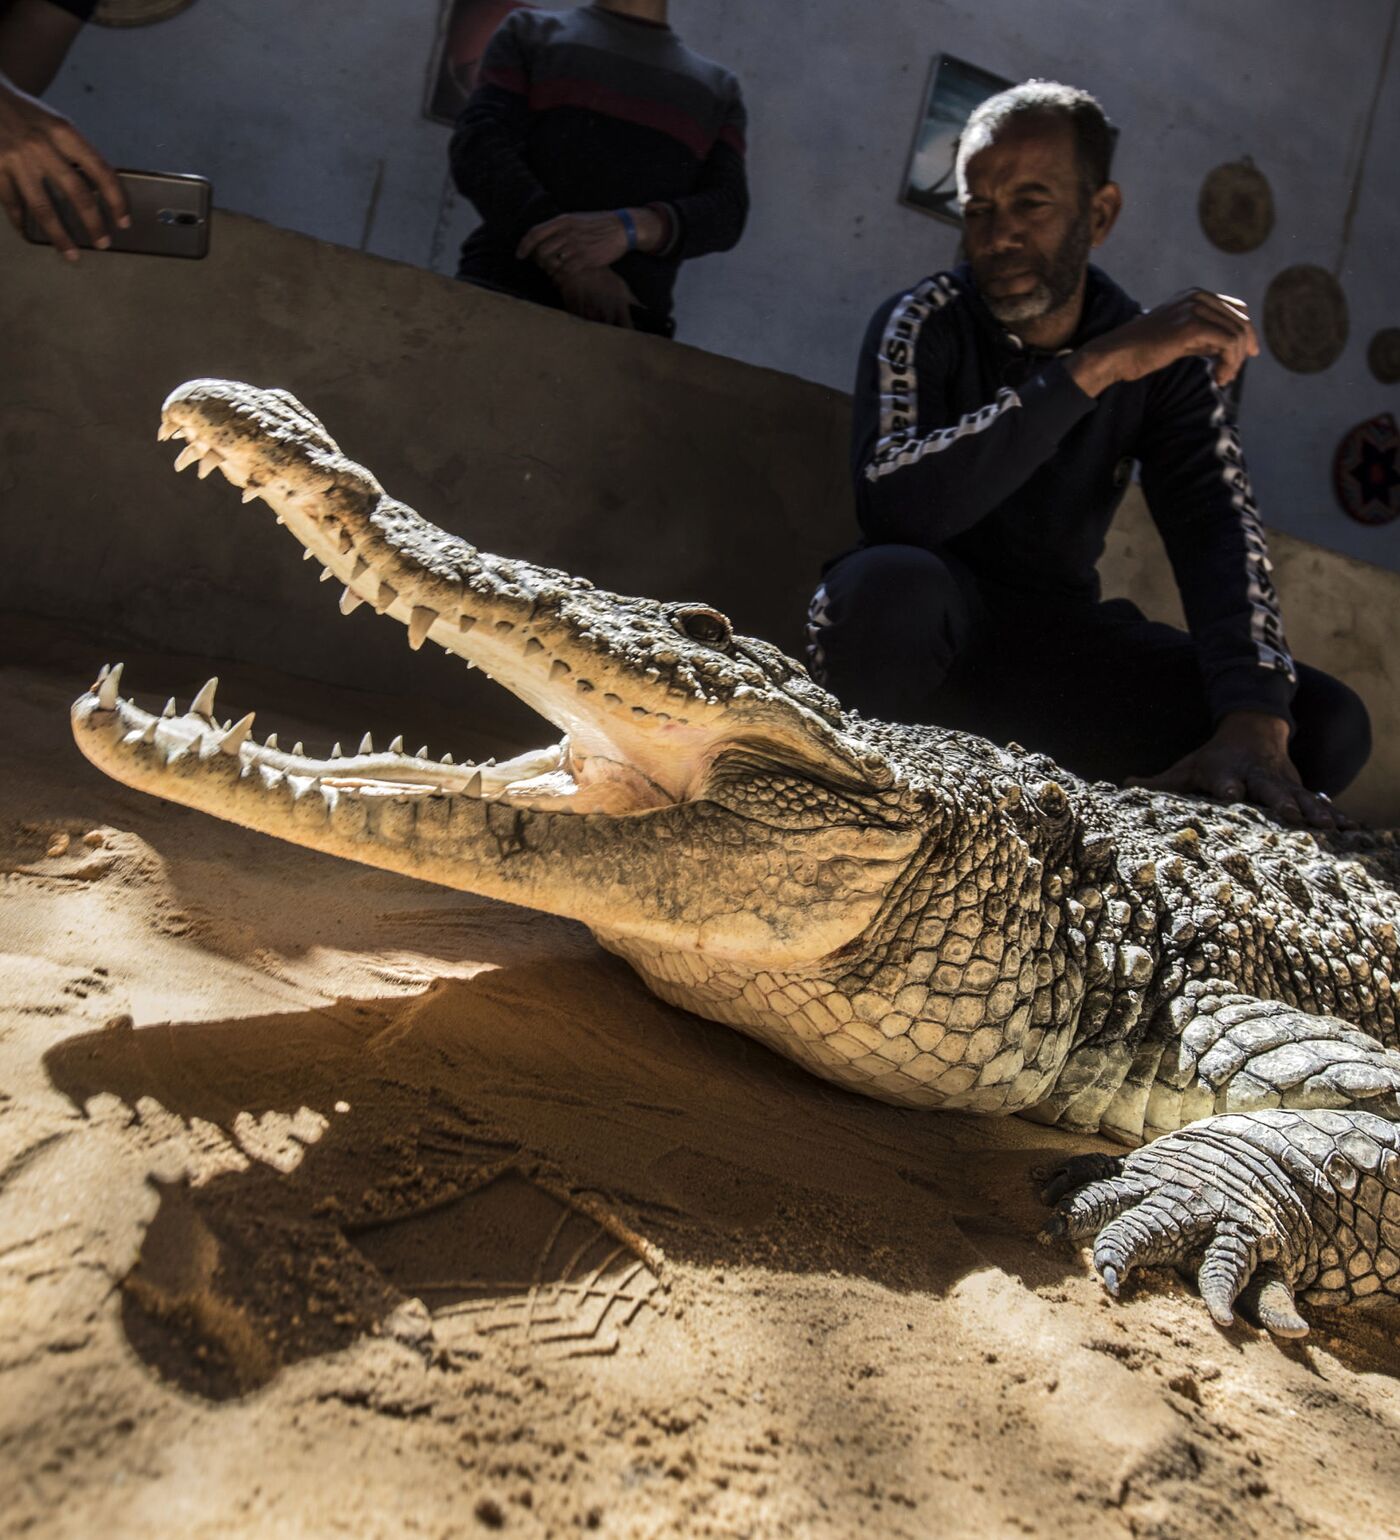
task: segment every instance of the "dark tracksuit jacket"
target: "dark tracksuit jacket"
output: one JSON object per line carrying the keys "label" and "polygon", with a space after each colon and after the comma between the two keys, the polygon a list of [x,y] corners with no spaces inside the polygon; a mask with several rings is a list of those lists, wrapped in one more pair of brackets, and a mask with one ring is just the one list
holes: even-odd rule
{"label": "dark tracksuit jacket", "polygon": [[476,207],[484,222],[464,243],[457,276],[558,308],[558,290],[534,263],[515,260],[515,248],[529,228],[564,213],[651,206],[663,208],[672,228],[669,242],[660,253],[627,253],[613,267],[640,300],[639,329],[670,333],[673,284],[682,261],[732,247],[742,234],[748,208],[745,160],[745,112],[738,82],[729,71],[686,48],[668,26],[584,6],[564,12],[523,9],[508,15],[487,46],[477,87],[457,122],[449,150],[455,185]]}
{"label": "dark tracksuit jacket", "polygon": [[1066,369],[1065,354],[1142,313],[1142,308],[1101,271],[1090,266],[1083,321],[1067,347],[1053,355],[1027,348],[996,321],[979,298],[967,267],[933,276],[882,305],[871,322],[861,354],[853,408],[853,471],[863,544],[904,543],[951,554],[965,563],[994,602],[1042,606],[1097,602],[1100,591],[1096,568],[1107,530],[1138,462],[1148,506],[1166,546],[1198,655],[1212,717],[1245,708],[1287,717],[1296,679],[1236,428],[1205,361],[1190,357],[1136,382],[1114,385],[1095,400],[1081,390]]}

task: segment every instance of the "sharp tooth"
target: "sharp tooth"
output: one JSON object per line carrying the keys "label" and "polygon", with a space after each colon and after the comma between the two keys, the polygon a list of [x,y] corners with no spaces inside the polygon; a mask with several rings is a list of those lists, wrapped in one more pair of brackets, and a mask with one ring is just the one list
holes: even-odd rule
{"label": "sharp tooth", "polygon": [[199,479],[205,479],[220,463],[224,457],[216,450],[210,449],[201,457],[197,473]]}
{"label": "sharp tooth", "polygon": [[425,744],[418,749],[413,757],[417,759],[424,760],[429,759],[429,753],[427,745]]}
{"label": "sharp tooth", "polygon": [[159,427],[157,436],[159,441],[163,442],[168,440],[175,435],[176,431],[173,425],[167,424],[163,420]]}
{"label": "sharp tooth", "polygon": [[201,453],[197,446],[190,444],[181,450],[174,463],[176,472],[181,472],[190,465],[197,462],[201,457]]}
{"label": "sharp tooth", "polygon": [[302,557],[303,561],[307,561],[312,560],[314,554],[309,547],[303,549]]}
{"label": "sharp tooth", "polygon": [[401,755],[404,751],[403,737],[400,735],[394,738],[390,743],[388,747],[388,752]]}
{"label": "sharp tooth", "polygon": [[318,581],[323,583],[332,579],[335,575],[329,567],[324,567],[319,577]]}
{"label": "sharp tooth", "polygon": [[449,752],[441,756],[441,763],[447,765],[452,765],[454,762],[453,757]]}
{"label": "sharp tooth", "polygon": [[377,613],[384,614],[397,599],[398,595],[396,590],[386,582],[380,585],[378,596],[373,602],[373,606]]}
{"label": "sharp tooth", "polygon": [[99,683],[106,678],[111,671],[111,665],[104,664],[100,668],[97,677],[97,682]]}
{"label": "sharp tooth", "polygon": [[258,499],[261,495],[258,488],[250,484],[243,491],[241,501],[246,504]]}
{"label": "sharp tooth", "polygon": [[374,752],[372,739],[372,735],[366,731],[361,741],[358,752],[363,755],[371,754]]}
{"label": "sharp tooth", "polygon": [[148,723],[141,737],[141,741],[146,744],[154,744],[157,725],[157,720],[153,717]]}
{"label": "sharp tooth", "polygon": [[416,650],[420,649],[427,637],[430,628],[438,620],[438,612],[427,606],[415,606],[412,611],[408,629],[408,640],[411,649]]}
{"label": "sharp tooth", "polygon": [[333,746],[330,757],[332,759],[343,758],[341,744],[337,741]]}
{"label": "sharp tooth", "polygon": [[216,676],[208,680],[193,699],[190,709],[191,714],[202,715],[212,720],[212,712],[218,680]]}
{"label": "sharp tooth", "polygon": [[465,795],[477,797],[482,794],[483,778],[480,768],[472,775],[465,788]]}
{"label": "sharp tooth", "polygon": [[348,616],[366,601],[348,586],[343,590],[339,603],[339,608],[342,615]]}
{"label": "sharp tooth", "polygon": [[571,672],[570,666],[563,659],[555,659],[551,664],[549,675],[550,681],[555,681]]}
{"label": "sharp tooth", "polygon": [[276,732],[271,732],[267,737],[265,741],[265,746],[270,749],[277,749],[278,745],[278,737]]}
{"label": "sharp tooth", "polygon": [[175,700],[172,696],[168,700],[162,712],[162,717],[167,719],[172,718],[177,715],[177,709]]}
{"label": "sharp tooth", "polygon": [[237,755],[244,741],[248,738],[256,714],[251,712],[228,729],[220,743],[224,753],[235,756]]}
{"label": "sharp tooth", "polygon": [[294,757],[304,757],[304,746],[301,741],[297,741],[294,745],[292,752]]}
{"label": "sharp tooth", "polygon": [[123,664],[118,662],[101,681],[97,690],[98,707],[105,711],[115,711],[118,701],[118,690]]}

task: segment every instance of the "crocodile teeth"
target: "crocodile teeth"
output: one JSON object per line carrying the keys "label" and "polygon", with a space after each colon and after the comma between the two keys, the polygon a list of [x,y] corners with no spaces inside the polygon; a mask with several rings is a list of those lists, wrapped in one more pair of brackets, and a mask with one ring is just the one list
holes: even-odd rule
{"label": "crocodile teeth", "polygon": [[277,749],[278,745],[277,733],[273,732],[267,735],[265,742],[266,747],[270,749]]}
{"label": "crocodile teeth", "polygon": [[358,752],[362,755],[372,754],[374,751],[371,733],[366,732],[361,741]]}
{"label": "crocodile teeth", "polygon": [[404,745],[402,736],[398,734],[391,742],[388,747],[388,752],[401,755],[404,751]]}
{"label": "crocodile teeth", "polygon": [[408,638],[410,649],[417,650],[421,648],[431,627],[438,620],[438,612],[427,606],[415,606],[412,611],[408,629]]}
{"label": "crocodile teeth", "polygon": [[249,485],[243,490],[241,501],[246,504],[258,499],[261,495],[260,491],[253,485]]}
{"label": "crocodile teeth", "polygon": [[476,797],[482,795],[483,778],[482,773],[478,768],[465,786],[465,795]]}
{"label": "crocodile teeth", "polygon": [[218,467],[223,459],[223,455],[216,450],[210,449],[201,457],[198,468],[197,475],[199,479],[206,479],[211,472]]}
{"label": "crocodile teeth", "polygon": [[218,680],[215,676],[208,680],[193,699],[190,709],[191,714],[201,715],[211,719]]}
{"label": "crocodile teeth", "polygon": [[330,567],[324,567],[319,577],[318,581],[323,583],[332,579],[335,575]]}
{"label": "crocodile teeth", "polygon": [[418,749],[413,757],[421,760],[425,760],[429,758],[428,746],[425,744]]}
{"label": "crocodile teeth", "polygon": [[157,724],[157,719],[151,718],[141,736],[140,741],[145,744],[154,744],[155,740]]}
{"label": "crocodile teeth", "polygon": [[177,472],[182,472],[190,465],[200,460],[201,452],[196,445],[190,444],[181,450],[173,466]]}
{"label": "crocodile teeth", "polygon": [[304,757],[304,745],[301,741],[297,741],[294,745],[292,753],[294,757]]}
{"label": "crocodile teeth", "polygon": [[332,747],[330,758],[335,759],[343,757],[343,753],[341,745],[338,741]]}
{"label": "crocodile teeth", "polygon": [[162,717],[166,719],[172,718],[177,715],[177,708],[175,700],[172,696],[168,700],[162,712]]}
{"label": "crocodile teeth", "polygon": [[308,547],[303,549],[302,556],[302,561],[308,561],[314,559],[314,552]]}
{"label": "crocodile teeth", "polygon": [[110,711],[115,710],[118,700],[118,690],[123,664],[119,662],[102,678],[97,691],[99,709]]}
{"label": "crocodile teeth", "polygon": [[158,430],[157,436],[159,441],[163,442],[173,438],[184,439],[184,430],[178,428],[173,425],[162,422]]}
{"label": "crocodile teeth", "polygon": [[220,746],[223,752],[232,756],[237,756],[243,743],[248,737],[254,721],[255,713],[250,712],[228,729],[221,741]]}
{"label": "crocodile teeth", "polygon": [[445,765],[452,765],[454,762],[453,757],[450,752],[442,754],[440,762]]}
{"label": "crocodile teeth", "polygon": [[340,614],[347,616],[366,602],[363,597],[355,593],[348,585],[343,591],[339,603]]}
{"label": "crocodile teeth", "polygon": [[376,613],[384,614],[396,600],[398,596],[397,591],[387,582],[380,585],[378,596],[372,603]]}

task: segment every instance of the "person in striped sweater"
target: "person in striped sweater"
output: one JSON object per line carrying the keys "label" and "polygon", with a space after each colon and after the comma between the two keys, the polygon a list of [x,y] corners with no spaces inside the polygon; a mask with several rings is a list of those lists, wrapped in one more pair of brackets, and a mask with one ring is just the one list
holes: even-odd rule
{"label": "person in striped sweater", "polygon": [[451,136],[450,161],[455,184],[482,215],[482,224],[463,243],[458,278],[595,320],[668,336],[674,333],[672,291],[682,261],[734,247],[742,233],[749,205],[745,167],[745,108],[733,73],[686,48],[666,22],[666,0],[601,0],[569,11],[515,10],[499,26],[483,58],[478,83]]}

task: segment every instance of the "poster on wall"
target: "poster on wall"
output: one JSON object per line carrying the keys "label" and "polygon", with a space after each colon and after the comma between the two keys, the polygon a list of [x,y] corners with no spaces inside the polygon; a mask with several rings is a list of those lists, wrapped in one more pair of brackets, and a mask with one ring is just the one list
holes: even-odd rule
{"label": "poster on wall", "polygon": [[443,0],[437,40],[429,73],[428,92],[423,114],[431,120],[451,124],[462,110],[475,85],[481,62],[492,35],[508,14],[522,8],[532,8],[519,0]]}
{"label": "poster on wall", "polygon": [[901,196],[901,202],[955,224],[961,224],[954,173],[954,159],[957,142],[971,112],[987,98],[1008,87],[1013,83],[945,53],[935,57],[920,123],[916,133]]}

